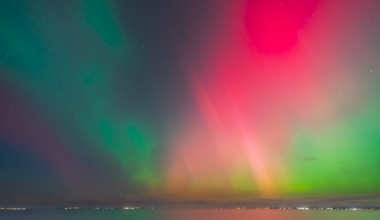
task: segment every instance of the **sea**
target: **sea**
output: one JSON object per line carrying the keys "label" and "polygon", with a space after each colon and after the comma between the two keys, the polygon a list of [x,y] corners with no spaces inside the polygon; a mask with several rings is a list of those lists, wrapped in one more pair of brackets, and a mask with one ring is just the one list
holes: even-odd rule
{"label": "sea", "polygon": [[148,209],[126,210],[119,209],[97,210],[69,210],[54,209],[50,210],[36,210],[10,211],[0,210],[0,220],[249,220],[335,220],[380,220],[380,210],[358,210],[357,211],[347,210],[264,210],[244,209],[246,210],[224,209]]}

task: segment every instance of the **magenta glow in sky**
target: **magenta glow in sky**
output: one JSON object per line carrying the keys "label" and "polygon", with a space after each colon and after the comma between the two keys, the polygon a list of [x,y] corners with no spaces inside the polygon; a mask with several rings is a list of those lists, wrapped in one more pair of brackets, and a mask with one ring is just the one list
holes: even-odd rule
{"label": "magenta glow in sky", "polygon": [[[221,17],[213,27],[205,28],[200,44],[199,57],[187,60],[187,71],[197,111],[189,114],[184,118],[181,132],[174,135],[172,145],[172,160],[167,166],[167,174],[172,193],[182,193],[194,199],[203,196],[215,198],[230,198],[316,196],[332,193],[341,194],[354,194],[375,187],[374,182],[379,182],[379,176],[373,167],[361,174],[357,161],[376,158],[380,151],[357,133],[356,129],[367,129],[368,124],[358,125],[356,121],[368,117],[368,108],[372,108],[371,92],[367,87],[373,71],[378,68],[379,55],[368,36],[369,27],[376,22],[378,5],[375,1],[360,2],[324,1],[274,1],[238,1],[233,4],[227,2]],[[360,180],[352,180],[352,173],[359,175]],[[357,156],[356,151],[364,151],[365,155]]]}

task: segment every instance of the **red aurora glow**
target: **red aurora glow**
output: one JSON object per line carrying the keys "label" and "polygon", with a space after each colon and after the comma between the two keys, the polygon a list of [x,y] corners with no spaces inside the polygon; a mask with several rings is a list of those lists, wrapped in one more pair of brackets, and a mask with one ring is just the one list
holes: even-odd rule
{"label": "red aurora glow", "polygon": [[[338,35],[350,31],[343,27],[334,31],[334,25],[340,21],[334,20],[334,16],[325,2],[296,0],[288,1],[272,0],[268,1],[237,1],[235,5],[227,10],[215,28],[207,30],[204,35],[209,37],[204,43],[201,58],[189,60],[188,71],[191,86],[201,117],[191,113],[183,123],[183,127],[173,140],[172,146],[173,152],[168,164],[167,175],[171,193],[183,195],[192,198],[206,197],[213,198],[249,198],[253,196],[274,196],[285,195],[293,190],[292,183],[298,174],[293,173],[290,161],[295,139],[301,131],[321,132],[324,128],[340,121],[349,112],[341,110],[349,108],[354,112],[362,101],[362,92],[355,89],[355,82],[342,77],[342,73],[348,73],[347,65],[335,57],[344,57],[339,40],[326,34]],[[339,89],[347,94],[356,94],[355,98],[341,98],[331,82],[340,82]],[[326,21],[334,22],[326,26]],[[319,20],[314,17],[318,12]],[[340,98],[338,107],[336,99]],[[340,17],[344,18],[343,10]],[[361,37],[354,34],[355,38]]]}

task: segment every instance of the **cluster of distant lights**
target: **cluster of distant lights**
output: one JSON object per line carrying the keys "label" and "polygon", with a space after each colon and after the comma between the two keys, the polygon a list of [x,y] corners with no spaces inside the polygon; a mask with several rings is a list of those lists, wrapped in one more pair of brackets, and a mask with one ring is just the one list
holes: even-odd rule
{"label": "cluster of distant lights", "polygon": [[[380,208],[327,208],[321,207],[317,208],[299,207],[298,208],[290,207],[272,208],[268,207],[260,208],[259,207],[255,208],[237,207],[235,208],[215,208],[218,209],[262,209],[266,210],[271,209],[282,209],[287,210],[285,209],[292,210],[349,210],[353,211],[362,210],[380,210]],[[144,209],[155,209],[152,207],[143,207],[145,208],[137,207],[125,207],[119,208],[109,207],[101,208],[97,207],[93,208],[81,207],[66,207],[63,209],[68,210],[72,210],[89,209],[93,209],[97,210],[102,209],[121,209],[125,210]],[[0,207],[0,210],[11,210],[13,211],[26,210],[26,208],[22,208],[18,207],[8,208]]]}
{"label": "cluster of distant lights", "polygon": [[279,210],[277,209],[290,210],[349,210],[353,211],[360,210],[380,210],[380,208],[336,208],[326,207],[328,208],[322,207],[315,207],[311,208],[307,207],[296,207],[298,208],[292,207],[284,207],[276,208],[268,207],[264,207],[258,208],[260,207],[255,208],[237,207],[233,208],[215,208],[218,209],[255,209],[266,210],[270,209],[274,209]]}
{"label": "cluster of distant lights", "polygon": [[359,210],[380,210],[380,208],[330,208],[332,207],[328,208],[311,208],[305,207],[301,207],[296,209],[303,210],[310,210],[308,209],[317,210],[350,210],[354,211]]}
{"label": "cluster of distant lights", "polygon": [[[359,210],[380,210],[380,208],[310,208],[311,209],[316,210],[350,210],[354,211]],[[301,207],[296,209],[303,210],[308,210],[310,209],[309,208],[305,207]]]}
{"label": "cluster of distant lights", "polygon": [[26,208],[18,208],[20,207],[12,208],[6,208],[0,207],[0,210],[26,210]]}
{"label": "cluster of distant lights", "polygon": [[139,209],[139,207],[123,207],[124,210],[131,209]]}
{"label": "cluster of distant lights", "polygon": [[143,208],[139,207],[131,207],[125,206],[127,207],[118,208],[110,207],[106,207],[102,208],[98,207],[91,208],[85,207],[66,207],[63,209],[68,210],[72,210],[89,209],[93,209],[97,210],[102,209],[122,209],[126,210],[141,209],[155,209],[152,207]]}

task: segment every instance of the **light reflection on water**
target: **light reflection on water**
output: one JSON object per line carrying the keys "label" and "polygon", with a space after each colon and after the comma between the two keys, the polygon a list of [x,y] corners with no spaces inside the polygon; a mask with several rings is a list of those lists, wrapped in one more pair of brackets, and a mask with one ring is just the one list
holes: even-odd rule
{"label": "light reflection on water", "polygon": [[139,210],[37,210],[15,211],[0,211],[0,219],[3,220],[123,220],[127,219],[136,220],[249,220],[305,220],[380,220],[380,211],[357,211],[335,210],[311,210],[307,211],[293,210],[226,210],[204,209],[176,209],[172,210],[166,209],[156,209],[152,210],[148,209],[143,209]]}

